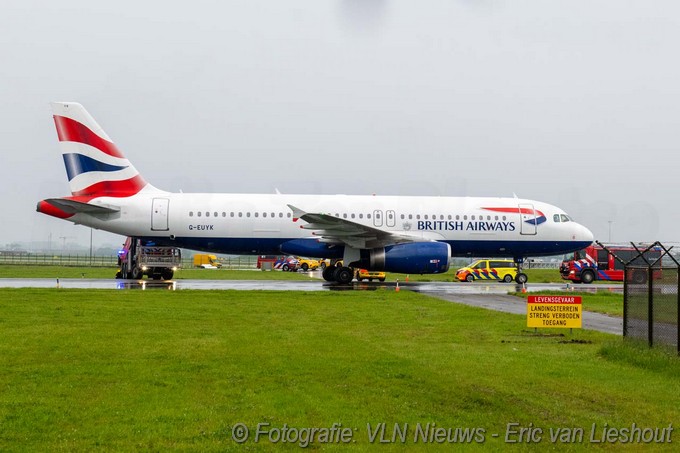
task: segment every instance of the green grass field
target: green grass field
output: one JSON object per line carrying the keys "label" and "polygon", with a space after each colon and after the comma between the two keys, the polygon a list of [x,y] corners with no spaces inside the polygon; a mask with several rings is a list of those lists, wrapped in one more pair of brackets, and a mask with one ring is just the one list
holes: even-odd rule
{"label": "green grass field", "polygon": [[[182,450],[209,451],[269,449],[274,445],[266,436],[255,445],[253,437],[258,423],[268,423],[273,427],[331,427],[335,422],[352,429],[352,445],[363,450],[369,445],[367,424],[387,423],[389,439],[394,425],[409,423],[408,448],[450,450],[450,444],[412,443],[416,424],[435,423],[439,428],[484,428],[482,449],[502,450],[508,423],[543,428],[543,439],[538,445],[521,444],[518,450],[545,448],[581,450],[587,448],[591,426],[596,423],[598,435],[604,427],[666,427],[680,422],[680,362],[674,356],[624,343],[620,338],[589,331],[528,331],[525,317],[467,307],[404,291],[305,292],[240,291],[130,291],[39,289],[0,289],[0,451]],[[548,433],[549,427],[585,428],[584,443],[551,446]],[[245,446],[234,442],[232,427],[241,422],[251,430]],[[642,445],[596,444],[602,448],[638,450]]]}

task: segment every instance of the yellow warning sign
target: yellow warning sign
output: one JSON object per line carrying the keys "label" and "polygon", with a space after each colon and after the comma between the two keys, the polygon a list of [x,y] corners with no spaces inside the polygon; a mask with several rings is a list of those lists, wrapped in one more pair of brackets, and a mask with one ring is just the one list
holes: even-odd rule
{"label": "yellow warning sign", "polygon": [[582,305],[581,296],[528,296],[527,303],[527,327],[573,328],[582,328]]}

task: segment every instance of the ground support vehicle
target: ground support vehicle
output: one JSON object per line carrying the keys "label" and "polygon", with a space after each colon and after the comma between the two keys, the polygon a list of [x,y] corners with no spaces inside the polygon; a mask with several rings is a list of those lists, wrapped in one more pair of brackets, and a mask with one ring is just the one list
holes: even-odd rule
{"label": "ground support vehicle", "polygon": [[200,268],[222,268],[222,263],[218,261],[216,255],[201,254],[197,254],[193,256],[193,266]]}
{"label": "ground support vehicle", "polygon": [[295,257],[298,261],[298,269],[303,271],[314,270],[318,269],[320,264],[318,259],[311,259],[299,257]]}
{"label": "ground support vehicle", "polygon": [[522,272],[514,261],[509,259],[480,259],[467,266],[456,271],[456,278],[461,281],[470,282],[477,280],[491,280],[502,281],[506,283],[510,283],[514,280],[518,283],[525,283],[528,277]]}
{"label": "ground support vehicle", "polygon": [[141,280],[145,275],[155,280],[170,280],[174,276],[174,272],[181,266],[181,249],[174,247],[157,246],[151,243],[144,243],[141,239],[129,237],[126,241],[122,250],[119,251],[118,258],[120,269],[116,275],[117,278]]}
{"label": "ground support vehicle", "polygon": [[[631,264],[646,267],[646,262],[655,263],[654,278],[661,278],[661,261],[662,249],[654,248],[644,251],[643,258],[638,250],[631,246],[624,246],[592,244],[584,249],[577,251],[560,265],[560,272],[562,279],[569,280],[575,283],[582,283],[589,284],[596,280],[617,281],[623,281],[625,276],[624,264],[632,260]],[[640,284],[647,281],[647,272],[642,269],[635,269],[630,277],[632,282]]]}
{"label": "ground support vehicle", "polygon": [[386,279],[386,273],[379,271],[369,271],[365,269],[358,269],[355,273],[355,278],[360,282],[364,280],[371,282],[375,279],[381,281],[379,282],[384,282]]}
{"label": "ground support vehicle", "polygon": [[257,259],[257,269],[262,269],[263,267],[270,270],[274,268],[274,265],[277,261],[285,259],[283,256],[273,255],[259,255]]}
{"label": "ground support vehicle", "polygon": [[294,272],[299,269],[299,262],[296,258],[291,256],[292,257],[282,257],[274,263],[274,269],[279,269],[283,271],[287,271]]}

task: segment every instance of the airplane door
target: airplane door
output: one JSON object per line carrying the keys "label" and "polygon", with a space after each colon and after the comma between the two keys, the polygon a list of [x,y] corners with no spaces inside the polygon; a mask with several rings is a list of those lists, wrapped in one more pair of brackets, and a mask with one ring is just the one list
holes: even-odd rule
{"label": "airplane door", "polygon": [[380,210],[374,210],[373,215],[374,226],[379,227],[383,225],[382,211]]}
{"label": "airplane door", "polygon": [[152,201],[151,226],[151,230],[156,231],[165,231],[169,230],[168,217],[169,199],[165,198],[154,198]]}
{"label": "airplane door", "polygon": [[395,211],[391,210],[387,210],[389,211],[386,211],[386,226],[389,227],[395,227],[396,223],[396,215]]}
{"label": "airplane door", "polygon": [[519,204],[520,220],[520,234],[525,235],[537,235],[537,222],[536,213],[533,204]]}

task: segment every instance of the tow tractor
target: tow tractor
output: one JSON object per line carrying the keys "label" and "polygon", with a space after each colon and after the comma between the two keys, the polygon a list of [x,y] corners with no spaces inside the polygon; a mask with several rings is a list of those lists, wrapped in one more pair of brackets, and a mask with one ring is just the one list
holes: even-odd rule
{"label": "tow tractor", "polygon": [[118,261],[120,268],[116,275],[116,278],[125,279],[133,279],[137,280],[142,279],[145,275],[149,278],[156,280],[171,280],[175,272],[181,266],[181,253],[180,249],[175,247],[159,246],[152,243],[145,243],[142,239],[136,238],[128,237],[123,248],[118,253]]}

